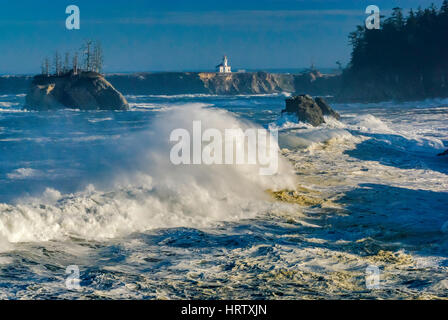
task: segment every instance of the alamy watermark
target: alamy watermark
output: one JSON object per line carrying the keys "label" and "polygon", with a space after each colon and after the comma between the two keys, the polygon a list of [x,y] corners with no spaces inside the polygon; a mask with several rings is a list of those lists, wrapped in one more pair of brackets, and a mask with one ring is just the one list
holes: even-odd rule
{"label": "alamy watermark", "polygon": [[170,160],[174,165],[189,164],[222,165],[220,164],[230,165],[234,164],[239,165],[259,165],[259,175],[273,175],[277,173],[278,167],[278,130],[268,130],[261,128],[257,129],[251,128],[244,131],[240,128],[234,129],[226,129],[223,131],[213,128],[202,130],[202,121],[193,121],[192,133],[185,129],[179,128],[172,131],[170,135],[170,142],[176,142],[170,152]]}
{"label": "alamy watermark", "polygon": [[69,30],[79,30],[80,28],[80,10],[78,6],[74,5],[70,5],[66,7],[66,14],[70,14],[69,15],[66,19],[66,28]]}
{"label": "alamy watermark", "polygon": [[365,20],[365,24],[366,28],[370,30],[375,29],[380,29],[380,10],[378,6],[374,5],[370,5],[366,8],[365,13],[369,15]]}
{"label": "alamy watermark", "polygon": [[366,287],[369,289],[379,289],[380,287],[380,270],[377,266],[373,265],[368,265],[370,266],[367,266],[365,271],[366,273],[365,279]]}
{"label": "alamy watermark", "polygon": [[80,282],[80,271],[78,266],[76,265],[68,265],[65,272],[68,276],[65,281],[65,285],[68,290],[77,290],[81,289]]}

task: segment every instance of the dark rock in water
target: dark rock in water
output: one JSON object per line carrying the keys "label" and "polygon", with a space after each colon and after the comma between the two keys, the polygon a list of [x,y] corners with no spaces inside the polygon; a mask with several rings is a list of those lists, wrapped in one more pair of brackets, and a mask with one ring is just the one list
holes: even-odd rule
{"label": "dark rock in water", "polygon": [[341,117],[326,103],[324,99],[320,98],[313,99],[310,95],[305,94],[286,99],[286,109],[281,112],[293,113],[297,114],[298,120],[312,124],[313,126],[317,126],[325,122],[324,115],[334,116],[337,120]]}
{"label": "dark rock in water", "polygon": [[121,93],[116,90],[102,75],[94,72],[83,72],[76,74],[71,72],[58,76],[53,76],[39,75],[34,78],[28,92],[26,99],[26,109],[47,110],[65,108],[71,108],[83,110],[125,110],[129,109],[128,103]]}
{"label": "dark rock in water", "polygon": [[340,115],[330,107],[328,103],[323,98],[319,97],[318,96],[315,100],[315,101],[320,108],[324,116],[331,116],[338,120],[340,119]]}
{"label": "dark rock in water", "polygon": [[448,155],[448,148],[447,150],[437,155],[439,156],[443,156]]}

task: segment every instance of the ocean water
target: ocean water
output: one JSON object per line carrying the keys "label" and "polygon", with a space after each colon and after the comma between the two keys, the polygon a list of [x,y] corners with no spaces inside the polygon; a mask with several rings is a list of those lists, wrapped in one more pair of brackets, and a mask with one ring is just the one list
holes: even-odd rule
{"label": "ocean water", "polygon": [[[128,299],[403,299],[448,298],[448,158],[435,156],[448,147],[448,100],[435,100],[407,103],[335,104],[334,108],[342,115],[340,122],[327,117],[327,123],[315,128],[280,114],[286,94],[232,97],[199,95],[164,96],[127,96],[132,110],[124,112],[81,112],[73,109],[50,112],[29,112],[23,109],[25,95],[0,95],[0,298],[9,299],[39,298]],[[258,166],[196,165],[173,166],[169,160],[169,133],[176,128],[188,128],[194,120],[201,120],[204,126],[217,129],[262,127],[279,129],[280,171],[274,176],[258,176]],[[79,267],[80,289],[66,287],[67,266]],[[378,269],[378,286],[365,284],[368,266]]]}

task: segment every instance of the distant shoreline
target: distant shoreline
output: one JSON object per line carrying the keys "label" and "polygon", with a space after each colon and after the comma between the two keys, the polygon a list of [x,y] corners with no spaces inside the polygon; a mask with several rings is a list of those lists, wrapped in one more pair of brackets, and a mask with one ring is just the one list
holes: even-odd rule
{"label": "distant shoreline", "polygon": [[[188,69],[184,70],[147,70],[139,71],[141,70],[125,71],[111,71],[103,73],[106,77],[110,75],[125,75],[145,73],[149,74],[160,73],[211,73],[216,71],[210,69]],[[299,74],[305,72],[310,68],[306,67],[297,67],[285,68],[258,68],[254,69],[250,68],[245,68],[235,68],[233,73],[239,73],[239,71],[243,72],[252,73],[260,72],[286,74]],[[0,73],[0,77],[34,77],[37,73]],[[333,67],[316,67],[316,69],[321,71],[321,72],[330,74],[338,72],[338,69]]]}
{"label": "distant shoreline", "polygon": [[[447,90],[429,91],[424,87],[410,81],[403,81],[397,82],[378,72],[375,77],[363,78],[349,74],[323,73],[318,70],[309,70],[296,74],[287,73],[249,72],[220,73],[212,72],[157,72],[121,73],[107,73],[105,77],[114,87],[125,95],[168,95],[191,94],[236,95],[247,95],[283,93],[300,94],[306,93],[315,96],[328,96],[335,97],[330,101],[345,103],[355,102],[362,103],[372,103],[388,101],[415,101],[428,99],[448,97]],[[0,79],[0,94],[20,94],[28,91],[34,77],[29,75],[2,75]]]}

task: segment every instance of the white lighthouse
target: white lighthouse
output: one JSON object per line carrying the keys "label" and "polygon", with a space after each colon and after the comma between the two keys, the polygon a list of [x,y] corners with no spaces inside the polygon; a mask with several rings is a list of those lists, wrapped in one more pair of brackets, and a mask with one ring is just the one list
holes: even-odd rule
{"label": "white lighthouse", "polygon": [[224,56],[223,59],[222,63],[216,66],[216,72],[221,73],[231,73],[231,67],[232,66],[228,65],[228,60],[227,56]]}

